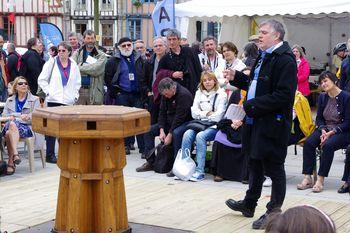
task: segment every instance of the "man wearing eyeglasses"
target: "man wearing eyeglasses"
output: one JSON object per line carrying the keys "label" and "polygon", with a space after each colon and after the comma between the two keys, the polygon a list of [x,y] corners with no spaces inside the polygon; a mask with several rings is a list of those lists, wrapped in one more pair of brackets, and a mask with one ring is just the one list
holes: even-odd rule
{"label": "man wearing eyeglasses", "polygon": [[137,51],[141,55],[143,59],[146,59],[146,48],[145,44],[143,40],[136,40],[134,44],[136,52]]}
{"label": "man wearing eyeglasses", "polygon": [[[143,68],[145,60],[142,58],[141,54],[134,51],[132,40],[126,36],[120,39],[116,45],[116,51],[113,57],[109,58],[106,64],[105,71],[105,83],[107,87],[109,96],[114,100],[116,105],[142,108],[141,94],[140,81],[144,75]],[[130,149],[134,149],[134,140],[132,136],[125,139],[125,146],[126,154],[130,154]],[[144,144],[143,135],[136,135],[140,154],[144,152]]]}
{"label": "man wearing eyeglasses", "polygon": [[90,30],[86,30],[83,35],[84,45],[78,50],[74,53],[72,57],[77,63],[79,67],[81,74],[81,87],[79,93],[79,98],[76,104],[83,105],[100,105],[103,103],[104,93],[103,84],[104,86],[104,78],[105,66],[107,59],[105,54],[97,48],[96,44],[96,37],[94,31]]}

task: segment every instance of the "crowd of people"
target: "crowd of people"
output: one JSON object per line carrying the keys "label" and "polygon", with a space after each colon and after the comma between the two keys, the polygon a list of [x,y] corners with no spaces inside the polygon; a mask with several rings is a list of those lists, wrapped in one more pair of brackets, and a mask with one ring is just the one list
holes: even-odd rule
{"label": "crowd of people", "polygon": [[[318,77],[322,92],[318,99],[316,123],[313,123],[309,103],[310,89],[309,84],[310,66],[306,58],[305,49],[298,45],[290,46],[284,39],[285,32],[282,24],[275,20],[266,20],[259,25],[259,35],[245,45],[241,53],[233,42],[228,41],[221,44],[212,36],[205,37],[202,42],[191,47],[177,29],[168,29],[166,37],[155,37],[153,41],[153,54],[147,54],[145,42],[141,40],[133,41],[127,37],[120,38],[112,55],[107,55],[96,43],[96,34],[91,30],[85,30],[81,44],[76,33],[70,33],[67,40],[49,48],[47,58],[40,38],[30,38],[27,43],[28,51],[21,56],[16,51],[13,42],[7,45],[8,54],[0,52],[1,78],[1,100],[6,102],[3,113],[7,120],[2,131],[8,150],[8,175],[15,173],[16,166],[22,162],[17,150],[19,138],[32,137],[31,124],[31,114],[36,108],[72,105],[118,105],[148,109],[151,115],[151,128],[149,132],[136,136],[138,151],[146,162],[136,170],[140,172],[153,170],[153,164],[147,159],[155,145],[155,137],[159,136],[159,140],[165,145],[172,145],[173,157],[180,151],[195,151],[197,166],[190,180],[196,182],[204,180],[208,143],[213,142],[210,167],[216,182],[230,180],[248,183],[249,187],[243,200],[228,199],[225,204],[233,210],[241,212],[245,217],[253,217],[265,178],[272,180],[272,190],[266,213],[253,223],[253,229],[275,229],[287,227],[282,217],[293,212],[280,213],[286,193],[286,176],[284,166],[288,145],[303,142],[303,159],[302,172],[305,177],[296,187],[301,190],[312,188],[313,192],[323,192],[324,180],[330,170],[335,150],[346,149],[350,143],[350,96],[349,92],[350,69],[349,56],[344,55],[337,77],[333,72],[325,71]],[[56,163],[55,147],[56,137],[46,136],[46,162]],[[346,154],[343,184],[337,192],[342,193],[349,192],[350,146]],[[125,154],[135,149],[135,136],[125,138]],[[320,150],[320,164],[316,182],[311,177],[315,168],[316,150]],[[344,51],[344,44],[335,46],[334,55]],[[274,224],[267,224],[273,215],[276,220]],[[324,221],[330,227],[334,226],[332,221]],[[315,211],[315,208],[306,208],[306,212]],[[0,49],[4,39],[0,35]],[[6,86],[12,86],[11,91],[6,91]],[[170,171],[166,175],[171,177],[175,174]]]}

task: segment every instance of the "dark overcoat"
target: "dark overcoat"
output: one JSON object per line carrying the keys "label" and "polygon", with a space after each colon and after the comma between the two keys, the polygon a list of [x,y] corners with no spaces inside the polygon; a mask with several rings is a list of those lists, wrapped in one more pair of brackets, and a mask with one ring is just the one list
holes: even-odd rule
{"label": "dark overcoat", "polygon": [[[276,162],[283,162],[286,156],[289,137],[291,132],[292,110],[297,83],[297,67],[295,58],[287,42],[283,42],[281,46],[274,50],[271,54],[267,54],[261,66],[257,83],[255,98],[245,101],[243,106],[247,116],[253,118],[253,125],[244,124],[242,135],[242,148],[244,153],[248,154],[251,158],[258,159],[272,159]],[[257,64],[257,62],[253,67],[250,77],[249,77],[240,72],[236,72],[235,79],[229,83],[242,89],[247,90],[250,85],[251,81],[254,77],[254,70]],[[259,55],[257,61],[261,60]]]}

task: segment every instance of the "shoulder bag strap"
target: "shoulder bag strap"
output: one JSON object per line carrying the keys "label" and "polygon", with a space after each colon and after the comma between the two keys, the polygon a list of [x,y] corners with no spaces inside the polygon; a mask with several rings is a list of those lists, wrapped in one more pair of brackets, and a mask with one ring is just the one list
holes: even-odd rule
{"label": "shoulder bag strap", "polygon": [[215,104],[218,94],[217,92],[214,97],[213,105],[212,108],[212,112],[214,112],[215,108]]}
{"label": "shoulder bag strap", "polygon": [[56,63],[56,58],[54,58],[54,62],[51,68],[50,75],[48,80],[48,84],[50,84],[51,77],[53,72],[54,67]]}

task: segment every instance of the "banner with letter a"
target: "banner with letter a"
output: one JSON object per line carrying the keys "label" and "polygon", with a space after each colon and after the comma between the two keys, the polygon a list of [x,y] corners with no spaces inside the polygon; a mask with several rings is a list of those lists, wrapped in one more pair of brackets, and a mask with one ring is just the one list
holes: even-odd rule
{"label": "banner with letter a", "polygon": [[174,0],[159,0],[156,5],[152,13],[152,19],[156,35],[159,36],[165,36],[165,34],[168,29],[172,29],[175,28],[175,8],[174,4],[175,4]]}
{"label": "banner with letter a", "polygon": [[43,42],[46,50],[53,45],[57,46],[62,40],[63,42],[63,35],[60,29],[55,25],[54,24],[45,22],[46,23],[41,23],[39,24],[40,28],[40,33],[42,37]]}

